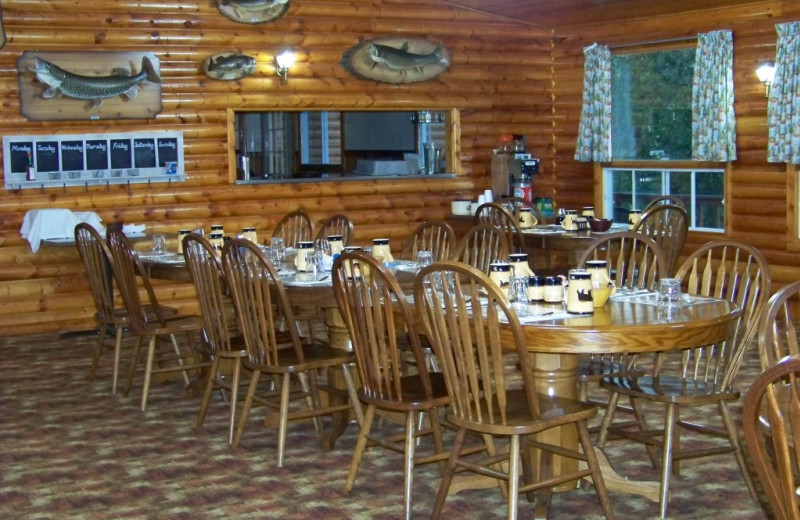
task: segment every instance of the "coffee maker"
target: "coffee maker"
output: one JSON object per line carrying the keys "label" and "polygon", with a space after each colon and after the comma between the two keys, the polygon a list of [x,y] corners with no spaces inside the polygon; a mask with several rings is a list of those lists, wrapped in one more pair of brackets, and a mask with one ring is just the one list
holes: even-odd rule
{"label": "coffee maker", "polygon": [[[539,159],[524,151],[524,136],[513,136],[513,141],[509,145],[502,141],[499,147],[494,150],[491,167],[492,181],[492,191],[494,199],[498,200],[502,197],[514,195],[514,186],[525,183],[530,186],[534,175],[539,171]],[[512,136],[503,136],[507,138]]]}

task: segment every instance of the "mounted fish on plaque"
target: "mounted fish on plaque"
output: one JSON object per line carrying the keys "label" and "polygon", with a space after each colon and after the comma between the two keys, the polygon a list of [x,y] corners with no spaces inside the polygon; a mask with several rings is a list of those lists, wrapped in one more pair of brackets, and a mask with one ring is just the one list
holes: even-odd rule
{"label": "mounted fish on plaque", "polygon": [[216,0],[219,11],[226,17],[238,23],[254,24],[267,22],[275,20],[284,15],[288,9],[290,0]]}
{"label": "mounted fish on plaque", "polygon": [[161,82],[158,57],[149,52],[49,52],[27,51],[18,58],[20,113],[31,121],[142,118],[154,118],[161,110]]}
{"label": "mounted fish on plaque", "polygon": [[203,61],[203,69],[206,76],[216,80],[237,80],[250,75],[254,73],[256,61],[253,57],[232,52],[225,52],[210,56]]}
{"label": "mounted fish on plaque", "polygon": [[354,76],[374,81],[392,83],[409,83],[427,81],[441,74],[449,68],[451,57],[449,50],[440,44],[422,38],[381,37],[358,44],[346,51],[341,62],[342,66]]}

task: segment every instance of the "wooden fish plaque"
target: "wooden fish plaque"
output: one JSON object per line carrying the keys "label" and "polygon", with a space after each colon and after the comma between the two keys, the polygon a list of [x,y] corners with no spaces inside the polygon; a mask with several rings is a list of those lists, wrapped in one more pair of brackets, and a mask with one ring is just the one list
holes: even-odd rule
{"label": "wooden fish plaque", "polygon": [[430,80],[449,69],[451,59],[451,55],[448,49],[440,44],[419,38],[395,37],[381,37],[360,43],[350,48],[343,56],[341,63],[346,70],[357,77],[380,82],[395,83],[410,83]]}
{"label": "wooden fish plaque", "polygon": [[161,83],[159,59],[151,52],[49,52],[25,51],[18,60],[20,107],[21,114],[31,121],[71,120],[130,119],[153,119],[161,110]]}

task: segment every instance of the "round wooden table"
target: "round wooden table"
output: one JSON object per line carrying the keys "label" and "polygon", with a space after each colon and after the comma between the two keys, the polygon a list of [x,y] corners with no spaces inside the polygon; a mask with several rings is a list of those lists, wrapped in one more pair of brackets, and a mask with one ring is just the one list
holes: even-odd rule
{"label": "round wooden table", "polygon": [[[554,311],[554,319],[542,319],[523,323],[528,351],[536,356],[533,364],[537,391],[546,394],[578,399],[577,371],[579,354],[644,353],[684,349],[721,342],[731,337],[741,310],[734,304],[724,300],[690,299],[690,304],[668,309],[659,309],[655,304],[655,294],[608,300],[607,304],[588,316],[566,315],[561,304],[552,305],[548,311],[545,305],[530,306],[532,313]],[[659,482],[644,482],[630,481],[618,475],[609,464],[604,454],[598,448],[597,453],[608,489],[641,495],[657,503],[659,496]],[[542,440],[577,450],[579,446],[575,427],[553,428],[542,434]],[[453,482],[451,494],[463,489],[496,486],[496,481],[482,477],[473,477]],[[554,462],[555,469],[561,467],[565,471],[575,471],[578,461],[562,458]],[[512,345],[513,341],[509,332],[507,344]],[[574,486],[562,486],[559,490],[574,488]]]}

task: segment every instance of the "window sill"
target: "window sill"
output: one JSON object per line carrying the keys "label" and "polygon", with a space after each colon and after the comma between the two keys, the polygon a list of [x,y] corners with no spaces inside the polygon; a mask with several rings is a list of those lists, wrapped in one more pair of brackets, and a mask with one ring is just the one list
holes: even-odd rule
{"label": "window sill", "polygon": [[429,179],[440,179],[455,178],[458,176],[453,173],[439,173],[441,174],[423,175],[357,175],[349,174],[345,175],[337,174],[329,176],[323,176],[310,178],[265,179],[237,180],[233,184],[238,185],[273,184],[291,184],[298,183],[356,181],[368,181],[391,180],[406,179],[410,180]]}

